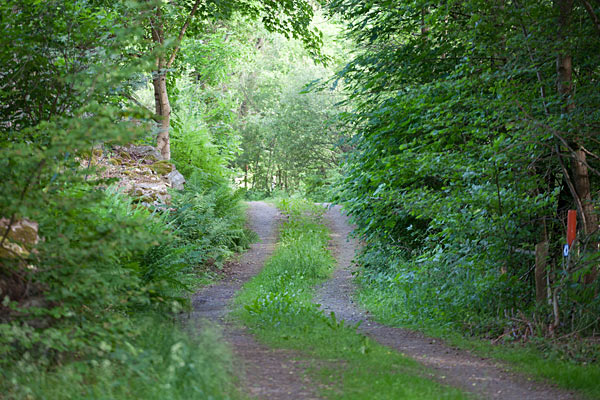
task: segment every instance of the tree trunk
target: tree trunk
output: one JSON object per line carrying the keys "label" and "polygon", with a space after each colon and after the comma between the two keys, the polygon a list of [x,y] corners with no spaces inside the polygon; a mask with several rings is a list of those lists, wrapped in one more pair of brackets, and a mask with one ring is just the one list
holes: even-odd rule
{"label": "tree trunk", "polygon": [[[169,138],[170,118],[171,110],[168,97],[166,82],[167,63],[163,57],[159,56],[156,61],[156,69],[153,73],[153,86],[154,90],[156,114],[161,118],[158,124],[159,132],[157,136],[157,147],[165,160],[170,160],[170,142]],[[151,19],[151,29],[152,39],[157,46],[163,46],[165,37],[164,26],[162,15],[161,8],[157,7],[155,14]]]}
{"label": "tree trunk", "polygon": [[536,300],[538,304],[542,304],[545,302],[547,295],[547,287],[546,285],[547,281],[546,277],[548,249],[548,242],[544,241],[536,244],[535,249],[535,278]]}
{"label": "tree trunk", "polygon": [[[177,38],[175,47],[170,54],[170,56],[159,56],[156,63],[156,71],[153,72],[153,83],[155,94],[155,100],[156,114],[160,117],[159,130],[157,138],[157,147],[165,160],[170,160],[170,138],[169,134],[171,109],[168,97],[166,81],[166,76],[167,72],[172,66],[178,52],[186,31],[195,15],[202,0],[196,0],[185,22],[181,27]],[[157,47],[165,45],[165,25],[160,4],[158,5],[153,16],[150,19],[151,31],[152,39]]]}
{"label": "tree trunk", "polygon": [[[582,205],[583,216],[582,217],[585,236],[593,235],[598,229],[598,216],[594,208],[594,204],[592,200],[590,183],[588,169],[586,165],[586,154],[582,149],[578,149],[575,153],[577,158],[573,163],[573,178],[575,188]],[[594,265],[589,273],[584,276],[584,283],[589,284],[595,281],[598,275],[598,266]],[[591,251],[598,251],[598,243],[594,241],[588,244]]]}
{"label": "tree trunk", "polygon": [[[575,159],[572,164],[573,185],[575,186],[576,195],[580,199],[575,199],[576,202],[580,203],[582,208],[580,212],[585,235],[588,236],[594,233],[598,230],[598,217],[594,209],[594,205],[592,201],[588,168],[586,162],[586,154],[582,147],[581,138],[575,138],[574,149],[575,147]],[[575,107],[572,97],[573,93],[573,81],[572,83],[573,72],[572,57],[568,48],[563,48],[557,56],[557,89],[565,104],[564,109],[565,114],[573,111]],[[558,11],[558,37],[559,43],[563,46],[568,35],[570,27],[570,20],[573,9],[574,0],[556,0],[556,4]],[[585,283],[590,283],[594,281],[598,274],[598,268],[594,266],[591,273],[587,274],[584,279]],[[592,246],[593,250],[597,250],[597,242]]]}
{"label": "tree trunk", "polygon": [[[170,138],[169,134],[171,109],[168,97],[166,82],[166,76],[165,71],[160,70],[155,72],[153,79],[153,83],[155,95],[155,102],[156,114],[160,117],[159,130],[157,137],[157,147],[165,160],[170,160]],[[163,63],[159,60],[158,65]]]}

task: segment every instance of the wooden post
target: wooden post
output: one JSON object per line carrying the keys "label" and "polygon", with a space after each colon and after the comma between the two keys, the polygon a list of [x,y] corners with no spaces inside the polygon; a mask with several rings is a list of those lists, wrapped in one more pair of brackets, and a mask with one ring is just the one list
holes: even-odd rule
{"label": "wooden post", "polygon": [[539,304],[543,304],[545,302],[547,294],[547,279],[546,277],[548,249],[548,241],[544,241],[539,243],[535,247],[535,280],[536,296],[536,300]]}

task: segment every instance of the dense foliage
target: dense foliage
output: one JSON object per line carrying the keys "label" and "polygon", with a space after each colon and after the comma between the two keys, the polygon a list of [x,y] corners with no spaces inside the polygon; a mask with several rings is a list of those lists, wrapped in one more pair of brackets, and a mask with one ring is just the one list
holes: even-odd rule
{"label": "dense foliage", "polygon": [[338,169],[341,151],[338,145],[344,136],[338,120],[338,104],[344,97],[339,89],[310,90],[310,86],[330,76],[344,58],[343,53],[349,44],[336,38],[340,28],[332,22],[318,21],[324,36],[323,52],[330,62],[325,66],[317,64],[302,47],[298,41],[287,41],[283,37],[258,30],[255,39],[255,54],[237,72],[232,89],[240,100],[237,125],[241,135],[240,152],[234,162],[239,171],[238,184],[248,191],[248,197],[259,197],[272,195],[276,193],[300,193],[309,198],[322,200],[327,194],[327,190]]}
{"label": "dense foliage", "polygon": [[[98,154],[111,154],[114,145],[154,139],[154,117],[135,96],[151,77],[154,56],[164,49],[148,50],[143,27],[155,10],[154,3],[119,1],[10,1],[0,4],[1,45],[0,56],[0,169],[2,173],[0,215],[0,391],[10,398],[132,398],[228,398],[233,394],[229,352],[218,341],[218,335],[199,329],[191,336],[173,321],[173,313],[186,308],[188,293],[222,266],[226,259],[249,244],[240,197],[230,187],[227,148],[235,145],[235,139],[197,129],[226,119],[221,115],[185,114],[194,96],[183,88],[172,110],[182,116],[176,120],[174,162],[188,179],[184,190],[170,192],[170,204],[147,208],[117,189],[115,179],[102,179],[94,162]],[[219,80],[218,65],[195,65],[198,74],[211,73]]]}
{"label": "dense foliage", "polygon": [[[549,1],[373,1],[335,0],[331,9],[349,22],[348,31],[360,48],[353,60],[337,76],[351,88],[353,111],[345,116],[352,128],[352,151],[345,162],[339,197],[350,211],[366,244],[361,260],[365,267],[362,280],[375,290],[376,304],[383,304],[398,322],[447,324],[470,331],[509,338],[558,333],[597,334],[600,314],[597,273],[598,248],[596,205],[599,179],[597,174],[600,47],[597,22],[600,6],[597,2]],[[567,209],[578,210],[580,228],[569,258],[562,257]]]}

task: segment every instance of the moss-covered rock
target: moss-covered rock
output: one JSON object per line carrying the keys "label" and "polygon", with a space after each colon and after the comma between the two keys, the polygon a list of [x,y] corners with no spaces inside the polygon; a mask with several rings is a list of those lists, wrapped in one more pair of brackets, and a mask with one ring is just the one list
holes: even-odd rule
{"label": "moss-covered rock", "polygon": [[29,250],[33,248],[39,241],[38,230],[38,224],[32,221],[25,219],[14,221],[11,225],[9,219],[5,218],[0,218],[0,232],[4,233],[10,223],[10,229],[6,238],[0,250],[0,257],[11,258],[18,256],[25,257],[29,255]]}
{"label": "moss-covered rock", "polygon": [[131,160],[132,158],[129,153],[123,150],[119,150],[117,153],[119,158],[123,159],[124,160]]}
{"label": "moss-covered rock", "polygon": [[175,167],[174,166],[174,165],[167,161],[163,160],[162,161],[158,161],[148,166],[153,171],[158,175],[166,175],[173,171]]}

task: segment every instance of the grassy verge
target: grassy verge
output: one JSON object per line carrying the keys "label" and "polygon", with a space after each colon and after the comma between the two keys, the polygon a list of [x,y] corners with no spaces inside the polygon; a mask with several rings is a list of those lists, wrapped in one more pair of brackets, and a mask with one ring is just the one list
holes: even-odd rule
{"label": "grassy verge", "polygon": [[415,362],[385,348],[357,333],[355,327],[345,325],[343,321],[337,321],[333,315],[327,316],[312,302],[313,286],[328,277],[335,263],[327,248],[329,233],[325,226],[319,222],[322,209],[296,199],[279,201],[279,206],[288,217],[281,229],[278,248],[261,273],[245,285],[236,299],[238,309],[234,314],[262,340],[273,346],[301,350],[303,354],[315,359],[312,370],[315,378],[323,383],[323,395],[332,399],[437,399],[444,398],[455,399],[464,398],[463,394],[456,389],[443,386],[425,378],[426,370]]}
{"label": "grassy verge", "polygon": [[[31,278],[35,303],[13,301],[4,291],[1,295],[0,314],[0,399],[238,399],[229,351],[216,332],[204,330],[189,331],[174,321],[176,312],[189,306],[189,295],[197,287],[218,278],[221,265],[236,252],[246,247],[251,237],[243,228],[245,217],[238,198],[228,187],[204,188],[191,182],[184,192],[173,193],[170,213],[149,210],[117,191],[96,192],[92,202],[69,207],[69,212],[60,212],[50,207],[45,212],[52,217],[40,218],[40,230],[47,239],[41,243]],[[86,194],[85,188],[72,188],[63,195],[65,202],[76,194],[82,196]],[[0,273],[0,287],[5,280],[4,268]]]}
{"label": "grassy verge", "polygon": [[64,364],[45,366],[39,362],[33,363],[26,352],[22,359],[3,372],[4,381],[2,398],[13,399],[154,399],[241,399],[235,388],[230,351],[223,343],[215,331],[205,329],[194,333],[186,332],[164,317],[153,315],[139,318],[132,322],[142,334],[119,344],[104,342],[100,343],[96,357],[89,357],[85,360],[76,361],[70,360]]}
{"label": "grassy verge", "polygon": [[403,323],[399,316],[397,300],[399,296],[390,289],[385,289],[381,286],[369,285],[362,283],[359,295],[359,299],[363,306],[372,313],[378,321],[384,324],[422,331],[431,336],[444,339],[448,344],[461,348],[470,350],[482,356],[493,358],[507,362],[511,369],[528,375],[535,379],[552,382],[565,389],[578,391],[589,398],[600,399],[600,366],[596,364],[582,363],[576,363],[550,351],[548,346],[543,340],[536,343],[521,344],[517,343],[491,344],[489,340],[463,336],[457,331],[447,327],[407,324]]}

